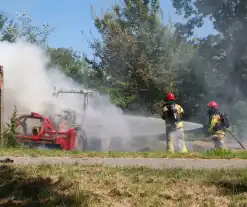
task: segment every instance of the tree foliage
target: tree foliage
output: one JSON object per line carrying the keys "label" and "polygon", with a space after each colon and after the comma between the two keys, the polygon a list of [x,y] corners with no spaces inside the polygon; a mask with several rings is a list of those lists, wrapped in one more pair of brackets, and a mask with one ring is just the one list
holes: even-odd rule
{"label": "tree foliage", "polygon": [[[214,28],[219,32],[215,35],[211,35],[201,40],[197,59],[204,65],[203,72],[207,79],[207,90],[210,96],[209,97],[216,99],[230,115],[232,122],[240,128],[245,128],[246,126],[245,122],[247,113],[245,109],[246,97],[247,93],[245,89],[247,85],[246,79],[247,75],[247,67],[246,63],[247,57],[247,41],[245,35],[247,31],[247,21],[246,17],[247,13],[247,5],[244,1],[234,0],[221,0],[217,1],[209,0],[199,0],[195,1],[189,0],[173,0],[173,5],[176,9],[178,14],[183,15],[187,22],[184,24],[177,24],[177,33],[184,37],[191,37],[195,28],[203,26],[203,21],[205,17],[211,18]],[[241,105],[241,110],[238,109]]]}
{"label": "tree foliage", "polygon": [[94,51],[94,55],[98,58],[100,67],[108,77],[107,82],[105,86],[109,88],[114,97],[117,96],[119,101],[118,105],[124,108],[132,109],[136,105],[138,109],[148,111],[154,114],[157,110],[156,105],[160,99],[159,95],[160,91],[164,84],[170,90],[176,90],[176,85],[181,83],[176,76],[179,70],[183,72],[187,70],[185,65],[190,59],[194,51],[193,47],[184,43],[181,39],[176,38],[173,31],[173,27],[169,25],[164,25],[160,13],[159,1],[126,0],[123,6],[118,4],[114,5],[111,11],[105,13],[102,18],[97,16],[94,17],[95,25],[102,37],[102,41],[94,39],[90,46]]}
{"label": "tree foliage", "polygon": [[76,52],[71,48],[48,48],[48,55],[49,53],[51,59],[49,67],[56,67],[58,66],[60,70],[68,76],[72,78],[77,82],[82,84],[85,83],[87,65],[86,65],[85,61],[82,61],[82,56]]}
{"label": "tree foliage", "polygon": [[5,13],[1,13],[0,16],[0,23],[1,41],[5,41],[14,42],[19,38],[19,39],[23,39],[32,43],[37,43],[41,44],[45,43],[48,37],[53,30],[54,32],[54,28],[52,28],[46,23],[44,23],[41,27],[33,25],[32,19],[29,15],[24,12],[22,13],[16,13],[16,17],[12,18],[8,17]]}

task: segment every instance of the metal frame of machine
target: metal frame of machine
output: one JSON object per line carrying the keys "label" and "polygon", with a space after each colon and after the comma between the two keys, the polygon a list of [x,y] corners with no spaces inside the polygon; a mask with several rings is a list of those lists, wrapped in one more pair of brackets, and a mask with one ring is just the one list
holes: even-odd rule
{"label": "metal frame of machine", "polygon": [[58,97],[59,94],[69,93],[67,94],[71,93],[84,95],[83,111],[85,111],[88,103],[88,95],[92,95],[93,97],[94,93],[94,92],[90,90],[80,89],[82,90],[65,90],[61,89],[57,91],[56,92],[56,87],[54,87],[54,89],[53,96]]}

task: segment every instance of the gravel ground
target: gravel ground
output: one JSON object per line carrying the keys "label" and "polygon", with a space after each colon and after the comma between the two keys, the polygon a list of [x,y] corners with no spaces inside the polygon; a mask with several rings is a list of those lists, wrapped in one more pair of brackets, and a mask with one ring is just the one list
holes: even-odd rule
{"label": "gravel ground", "polygon": [[72,164],[92,165],[99,164],[97,165],[116,166],[145,166],[153,168],[176,168],[180,167],[188,169],[212,168],[247,168],[247,160],[235,160],[213,159],[182,159],[160,158],[102,158],[80,158],[58,157],[41,157],[37,158],[31,157],[0,157],[1,163],[7,158],[14,161],[13,164],[22,165],[26,165],[33,164],[31,165],[50,164],[67,164],[74,165]]}

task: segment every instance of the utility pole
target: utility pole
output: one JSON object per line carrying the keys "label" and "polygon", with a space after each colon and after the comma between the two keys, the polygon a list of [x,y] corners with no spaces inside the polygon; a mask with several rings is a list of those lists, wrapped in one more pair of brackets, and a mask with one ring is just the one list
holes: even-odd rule
{"label": "utility pole", "polygon": [[0,123],[1,121],[0,126],[0,138],[2,142],[2,139],[3,141],[2,136],[4,125],[4,79],[3,66],[0,66],[0,105],[1,103],[0,108]]}

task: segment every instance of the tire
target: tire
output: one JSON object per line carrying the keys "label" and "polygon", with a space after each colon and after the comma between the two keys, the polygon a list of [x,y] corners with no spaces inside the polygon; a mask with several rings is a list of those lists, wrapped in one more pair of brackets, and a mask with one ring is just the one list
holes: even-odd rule
{"label": "tire", "polygon": [[75,145],[74,149],[80,151],[84,151],[86,150],[88,146],[87,147],[88,143],[87,136],[84,130],[80,129],[76,129],[76,132]]}

